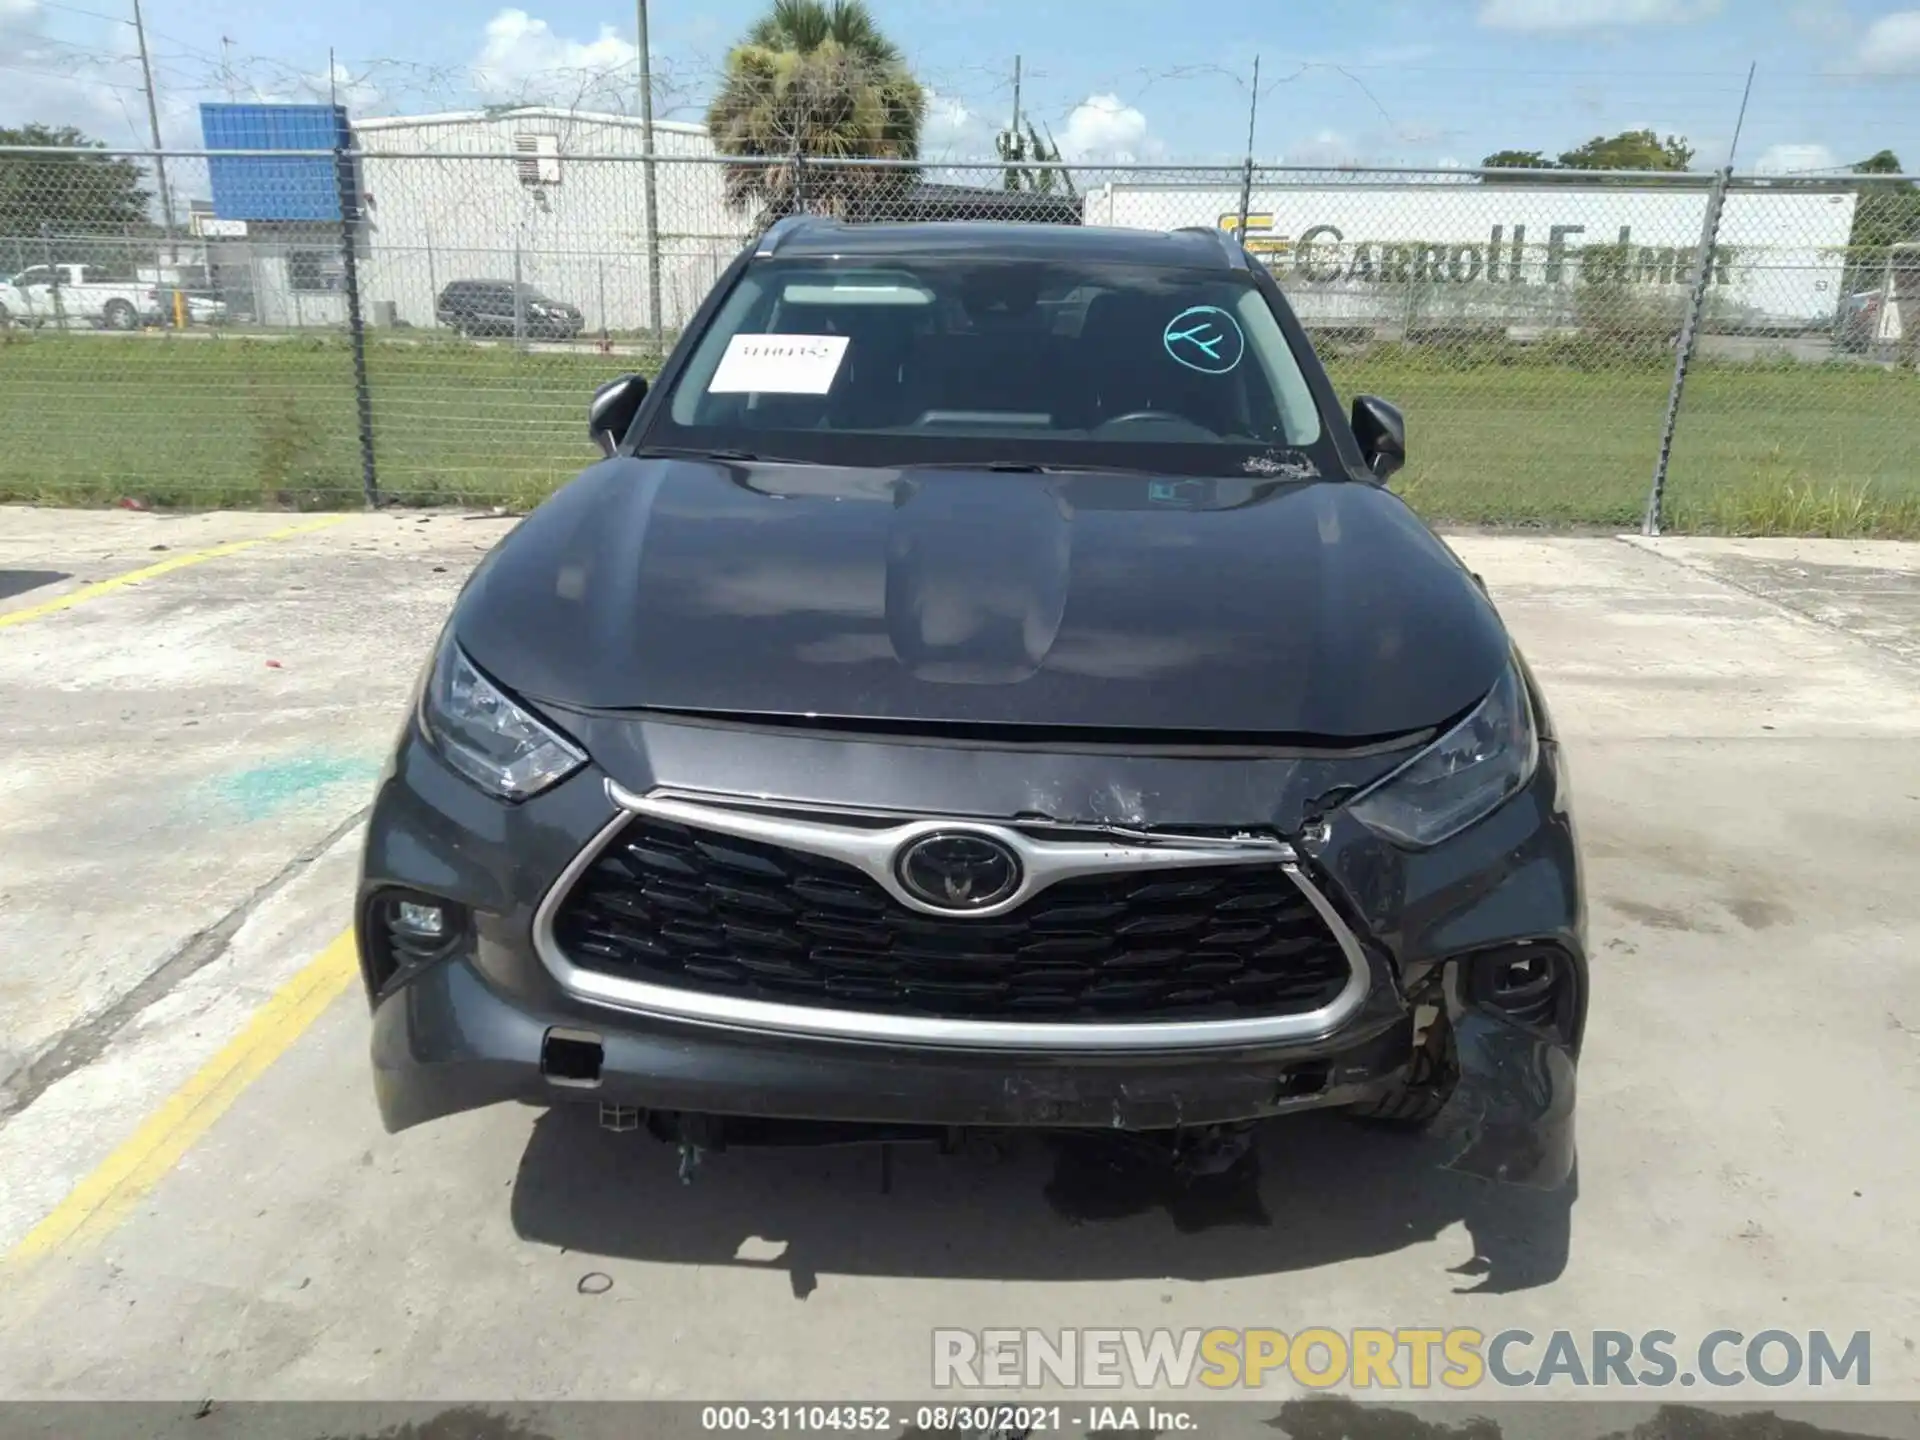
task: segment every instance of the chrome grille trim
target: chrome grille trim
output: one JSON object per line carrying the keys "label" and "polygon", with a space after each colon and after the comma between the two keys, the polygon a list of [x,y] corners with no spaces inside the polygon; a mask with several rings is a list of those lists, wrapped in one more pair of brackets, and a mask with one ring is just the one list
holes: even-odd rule
{"label": "chrome grille trim", "polygon": [[[695,798],[683,791],[629,792],[609,779],[606,789],[618,811],[550,886],[534,917],[535,950],[556,981],[574,998],[609,1008],[678,1022],[820,1039],[959,1049],[1090,1053],[1192,1050],[1318,1039],[1338,1029],[1362,1004],[1370,986],[1369,963],[1354,934],[1300,867],[1291,845],[1270,836],[1144,838],[1107,843],[1045,839],[1012,825],[963,817],[912,819],[882,828],[854,827],[840,820],[803,818],[783,803],[780,815],[741,807],[764,803],[740,797]],[[880,1014],[715,995],[622,977],[577,965],[563,952],[554,933],[555,915],[577,881],[637,815],[776,845],[848,864],[877,882],[902,905],[951,920],[954,914],[921,904],[899,886],[891,862],[898,847],[923,833],[965,831],[989,835],[1016,850],[1027,870],[1021,886],[1009,899],[971,914],[982,918],[1007,913],[1058,880],[1113,872],[1243,864],[1277,866],[1299,890],[1334,937],[1349,967],[1348,981],[1331,1002],[1315,1010],[1277,1016],[1200,1021],[1120,1022],[994,1021]]]}

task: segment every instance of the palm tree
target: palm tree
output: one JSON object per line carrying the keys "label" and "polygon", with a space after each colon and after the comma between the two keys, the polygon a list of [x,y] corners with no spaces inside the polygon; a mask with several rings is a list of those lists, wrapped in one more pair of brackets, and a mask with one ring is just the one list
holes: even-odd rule
{"label": "palm tree", "polygon": [[925,93],[908,71],[900,51],[882,34],[863,0],[776,0],[727,57],[724,86],[708,108],[707,126],[719,153],[741,160],[727,167],[725,182],[729,203],[757,206],[763,222],[800,209],[846,216],[877,211],[886,195],[900,193],[917,178],[917,168],[835,165],[845,159],[916,160],[926,108]]}
{"label": "palm tree", "polygon": [[1010,191],[1026,190],[1051,195],[1059,185],[1070,196],[1077,194],[1070,173],[1064,170],[1026,168],[1029,162],[1058,164],[1062,158],[1058,145],[1051,142],[1050,128],[1045,140],[1029,120],[1024,129],[1010,128],[995,135],[995,147],[1003,166],[1003,189]]}

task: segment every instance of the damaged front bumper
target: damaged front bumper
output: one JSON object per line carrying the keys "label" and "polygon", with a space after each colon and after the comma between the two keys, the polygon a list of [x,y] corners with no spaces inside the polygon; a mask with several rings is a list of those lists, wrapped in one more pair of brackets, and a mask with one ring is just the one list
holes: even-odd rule
{"label": "damaged front bumper", "polygon": [[[471,961],[440,965],[380,1003],[375,1009],[373,1051],[376,1090],[387,1126],[396,1130],[459,1110],[513,1099],[537,1104],[580,1100],[650,1112],[819,1121],[885,1127],[1181,1129],[1241,1121],[1319,1106],[1366,1101],[1402,1072],[1412,1045],[1411,1019],[1402,1007],[1386,1002],[1324,1041],[1196,1054],[1056,1056],[825,1042],[751,1031],[680,1025],[644,1017],[529,1012],[494,991]],[[558,1080],[540,1064],[557,1029],[562,1041],[599,1046],[597,1076],[591,1085]]]}
{"label": "damaged front bumper", "polygon": [[[1312,798],[1365,779],[1366,762],[1023,754],[565,717],[599,764],[523,805],[505,807],[464,784],[410,733],[383,779],[369,826],[361,889],[361,957],[373,1010],[372,1061],[381,1114],[390,1131],[493,1103],[594,1103],[615,1114],[804,1122],[887,1131],[1025,1127],[1184,1132],[1323,1107],[1366,1107],[1405,1083],[1430,1027],[1442,1026],[1451,1097],[1430,1126],[1458,1170],[1506,1183],[1557,1187],[1573,1169],[1574,1073],[1587,996],[1579,862],[1551,742],[1531,785],[1482,823],[1431,852],[1398,852],[1347,818],[1314,816]],[[1365,999],[1329,1033],[1277,1042],[1125,1053],[976,1050],[805,1036],[632,1013],[583,999],[562,987],[531,941],[544,894],[613,815],[605,785],[752,794],[746,774],[804,774],[807,805],[885,806],[925,815],[1022,815],[1143,828],[1196,823],[1256,826],[1288,836],[1361,941],[1369,973]],[[397,965],[369,941],[373,908],[395,893],[441,901],[463,918],[448,943],[430,957]],[[1511,1006],[1484,978],[1529,955],[1552,957],[1554,1003]]]}

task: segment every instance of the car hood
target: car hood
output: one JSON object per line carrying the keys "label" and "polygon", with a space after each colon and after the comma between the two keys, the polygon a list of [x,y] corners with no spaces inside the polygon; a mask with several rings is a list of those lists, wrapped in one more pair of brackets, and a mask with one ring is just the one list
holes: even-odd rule
{"label": "car hood", "polygon": [[453,631],[474,661],[505,685],[533,700],[566,707],[895,722],[908,727],[1025,725],[1357,740],[1400,735],[1460,715],[1487,692],[1510,657],[1504,627],[1468,572],[1395,495],[1371,483],[778,465],[619,457],[591,468],[527,517],[479,566],[457,606]]}

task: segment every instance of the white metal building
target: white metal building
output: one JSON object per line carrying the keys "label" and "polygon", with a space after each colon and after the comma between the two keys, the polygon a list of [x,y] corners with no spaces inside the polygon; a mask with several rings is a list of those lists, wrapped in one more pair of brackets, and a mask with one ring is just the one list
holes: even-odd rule
{"label": "white metal building", "polygon": [[[581,309],[589,332],[651,330],[645,166],[641,122],[633,117],[550,107],[357,120],[353,128],[361,152],[368,232],[360,288],[370,316],[391,312],[402,324],[433,325],[435,296],[453,279],[519,280]],[[658,120],[653,125],[663,326],[671,331],[686,321],[751,233],[751,215],[724,204],[722,169],[703,125]]]}

